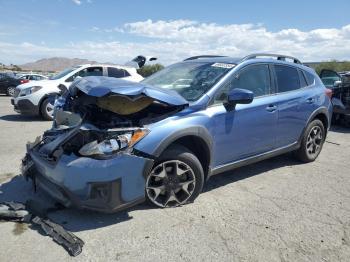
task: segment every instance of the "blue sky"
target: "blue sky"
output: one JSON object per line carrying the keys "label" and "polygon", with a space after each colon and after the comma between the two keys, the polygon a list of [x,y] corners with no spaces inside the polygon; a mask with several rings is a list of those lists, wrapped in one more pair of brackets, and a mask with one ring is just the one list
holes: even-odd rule
{"label": "blue sky", "polygon": [[150,1],[64,0],[29,0],[25,1],[11,0],[0,0],[0,62],[19,64],[46,57],[60,56],[86,58],[101,61],[122,62],[133,56],[140,54],[159,56],[161,62],[167,64],[191,55],[206,53],[224,54],[239,56],[251,52],[261,51],[282,52],[298,56],[307,60],[350,59],[350,31],[349,0],[336,0],[325,2],[309,0],[279,1],[266,0],[262,1],[252,0],[238,1],[182,1]]}

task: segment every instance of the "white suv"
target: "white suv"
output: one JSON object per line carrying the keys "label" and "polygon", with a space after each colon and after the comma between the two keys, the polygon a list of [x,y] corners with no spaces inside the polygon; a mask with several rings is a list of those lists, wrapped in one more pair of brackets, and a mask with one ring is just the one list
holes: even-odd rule
{"label": "white suv", "polygon": [[130,66],[124,66],[93,64],[94,65],[89,64],[85,65],[81,65],[68,68],[54,76],[49,80],[31,81],[28,83],[17,86],[14,97],[11,101],[15,111],[22,114],[35,115],[40,115],[45,119],[52,120],[53,106],[56,97],[61,90],[57,87],[62,84],[68,87],[73,80],[77,77],[96,76],[106,76],[125,79],[126,80],[137,82],[141,81],[143,77],[137,73],[136,68]]}

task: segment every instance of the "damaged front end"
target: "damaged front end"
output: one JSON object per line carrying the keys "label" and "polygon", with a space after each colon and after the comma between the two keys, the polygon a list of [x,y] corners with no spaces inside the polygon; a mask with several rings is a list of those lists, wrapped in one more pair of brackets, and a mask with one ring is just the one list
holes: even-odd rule
{"label": "damaged front end", "polygon": [[153,164],[153,157],[133,148],[136,143],[145,137],[150,131],[147,126],[178,112],[187,106],[187,101],[174,92],[142,85],[142,83],[135,83],[103,77],[87,77],[74,82],[67,92],[55,102],[55,118],[52,129],[47,131],[33,143],[27,145],[27,154],[23,162],[22,172],[24,176],[33,180],[34,184],[43,189],[59,202],[68,207],[72,206],[106,212],[112,212],[144,201],[145,195],[145,179]]}
{"label": "damaged front end", "polygon": [[[350,118],[350,74],[347,74],[342,76],[342,80],[338,82],[339,83],[332,88],[333,93],[332,101],[334,108],[333,110],[335,114],[337,114],[342,115],[348,118]],[[350,123],[350,119],[348,119],[349,121]]]}

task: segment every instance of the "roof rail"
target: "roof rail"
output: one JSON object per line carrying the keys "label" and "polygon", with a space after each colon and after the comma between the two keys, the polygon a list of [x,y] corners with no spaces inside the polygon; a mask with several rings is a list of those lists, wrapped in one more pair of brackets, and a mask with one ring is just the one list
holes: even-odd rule
{"label": "roof rail", "polygon": [[204,58],[208,58],[221,57],[225,57],[227,56],[217,55],[201,55],[197,56],[193,56],[185,59],[182,61],[196,60],[194,59]]}
{"label": "roof rail", "polygon": [[263,53],[253,53],[255,54],[251,54],[243,58],[242,58],[241,62],[251,59],[252,59],[260,57],[276,57],[278,61],[279,60],[286,61],[284,60],[289,59],[293,60],[293,63],[300,64],[302,64],[300,60],[296,58],[291,56],[275,54]]}

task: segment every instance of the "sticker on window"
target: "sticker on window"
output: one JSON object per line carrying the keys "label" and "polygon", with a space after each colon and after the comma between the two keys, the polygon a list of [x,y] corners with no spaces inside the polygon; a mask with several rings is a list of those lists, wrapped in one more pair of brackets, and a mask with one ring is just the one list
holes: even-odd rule
{"label": "sticker on window", "polygon": [[216,67],[225,68],[229,69],[234,67],[235,66],[234,64],[220,63],[215,63],[210,66]]}

